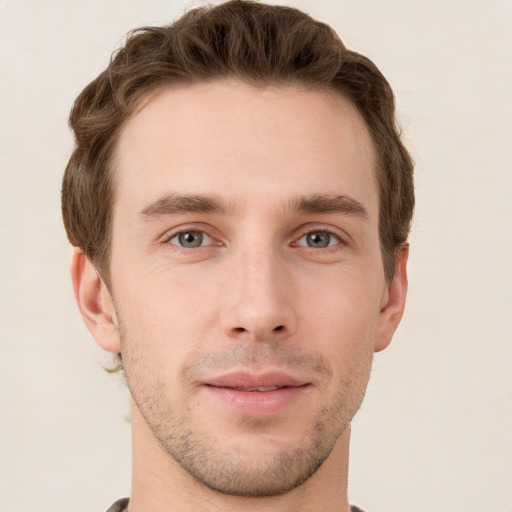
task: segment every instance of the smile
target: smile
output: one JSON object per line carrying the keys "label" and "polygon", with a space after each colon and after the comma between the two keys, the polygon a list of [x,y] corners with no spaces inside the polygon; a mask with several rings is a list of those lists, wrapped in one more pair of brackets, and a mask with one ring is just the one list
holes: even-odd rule
{"label": "smile", "polygon": [[259,375],[254,375],[246,373],[234,373],[211,379],[204,383],[204,389],[209,396],[222,407],[240,415],[258,417],[276,414],[291,406],[301,398],[311,388],[311,384],[283,373],[270,373]]}
{"label": "smile", "polygon": [[240,391],[246,391],[251,392],[255,391],[264,392],[271,391],[279,389],[281,389],[286,386],[260,386],[262,387],[242,388],[231,388]]}

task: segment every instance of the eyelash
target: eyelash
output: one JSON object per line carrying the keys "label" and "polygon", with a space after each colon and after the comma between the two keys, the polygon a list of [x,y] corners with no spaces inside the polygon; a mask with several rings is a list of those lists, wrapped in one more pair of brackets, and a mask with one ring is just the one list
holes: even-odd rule
{"label": "eyelash", "polygon": [[[331,249],[339,245],[344,245],[345,243],[341,236],[332,230],[324,228],[309,230],[304,233],[292,243],[292,246],[297,246],[304,247],[308,249],[316,250],[321,249]],[[325,247],[314,247],[304,244],[298,243],[307,236],[317,234],[328,235],[331,239],[334,238],[335,239],[335,243],[331,245],[331,240],[329,240],[329,244]]]}
{"label": "eyelash", "polygon": [[175,245],[183,249],[190,249],[195,248],[204,247],[201,242],[201,245],[197,247],[185,247],[177,243],[173,243],[172,240],[179,237],[183,235],[197,233],[201,235],[201,237],[207,237],[210,241],[210,243],[207,243],[206,246],[214,245],[211,243],[214,242],[214,238],[209,235],[204,231],[199,229],[189,229],[187,230],[183,230],[173,234],[166,239],[166,243],[171,243],[169,244]]}
{"label": "eyelash", "polygon": [[[321,249],[326,250],[333,250],[339,246],[348,246],[346,238],[338,232],[327,226],[316,226],[318,227],[305,229],[290,245],[293,247],[302,247],[307,250],[317,251]],[[202,249],[213,246],[219,246],[223,244],[205,230],[200,227],[192,226],[168,234],[163,241],[167,244],[170,244],[181,250],[188,251],[195,249]],[[202,244],[196,247],[185,247],[177,243],[173,243],[172,240],[188,233],[198,233],[208,238],[206,245]],[[329,243],[326,247],[312,247],[306,244],[299,243],[303,238],[313,234],[324,234],[335,239],[335,243],[331,245],[331,239]]]}

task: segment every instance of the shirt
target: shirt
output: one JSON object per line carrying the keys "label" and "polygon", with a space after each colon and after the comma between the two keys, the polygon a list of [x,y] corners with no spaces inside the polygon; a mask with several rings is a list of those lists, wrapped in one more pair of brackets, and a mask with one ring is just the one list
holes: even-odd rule
{"label": "shirt", "polygon": [[[129,498],[124,498],[115,502],[106,512],[123,512],[127,506],[129,501]],[[351,512],[365,512],[362,510],[355,506],[351,506]]]}

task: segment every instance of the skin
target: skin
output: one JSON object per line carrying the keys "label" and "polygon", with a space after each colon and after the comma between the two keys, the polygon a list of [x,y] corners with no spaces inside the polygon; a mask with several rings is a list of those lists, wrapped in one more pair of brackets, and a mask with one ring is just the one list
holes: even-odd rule
{"label": "skin", "polygon": [[[76,297],[86,324],[100,346],[109,352],[121,352],[132,400],[133,444],[133,481],[130,512],[165,510],[171,503],[174,511],[348,511],[347,475],[350,423],[364,396],[374,352],[386,348],[399,322],[405,305],[407,247],[399,251],[394,279],[385,281],[378,232],[378,194],[374,148],[364,122],[349,102],[337,93],[286,86],[259,89],[233,80],[162,90],[148,98],[122,129],[115,157],[116,195],[114,202],[110,290],[102,283],[90,261],[76,248],[71,268]],[[275,371],[294,377],[301,385],[298,394],[277,409],[243,408],[212,393],[207,383],[234,371],[257,377]]]}

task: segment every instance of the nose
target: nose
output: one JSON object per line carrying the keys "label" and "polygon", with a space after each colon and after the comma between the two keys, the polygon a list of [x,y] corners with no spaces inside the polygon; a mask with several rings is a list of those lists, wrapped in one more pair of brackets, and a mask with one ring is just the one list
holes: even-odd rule
{"label": "nose", "polygon": [[253,251],[238,258],[235,264],[232,260],[232,265],[224,287],[225,306],[223,310],[221,323],[224,331],[228,336],[239,340],[272,342],[286,338],[295,333],[297,321],[296,312],[293,301],[293,287],[291,281],[291,274],[287,269],[286,262],[270,250],[257,252]]}

